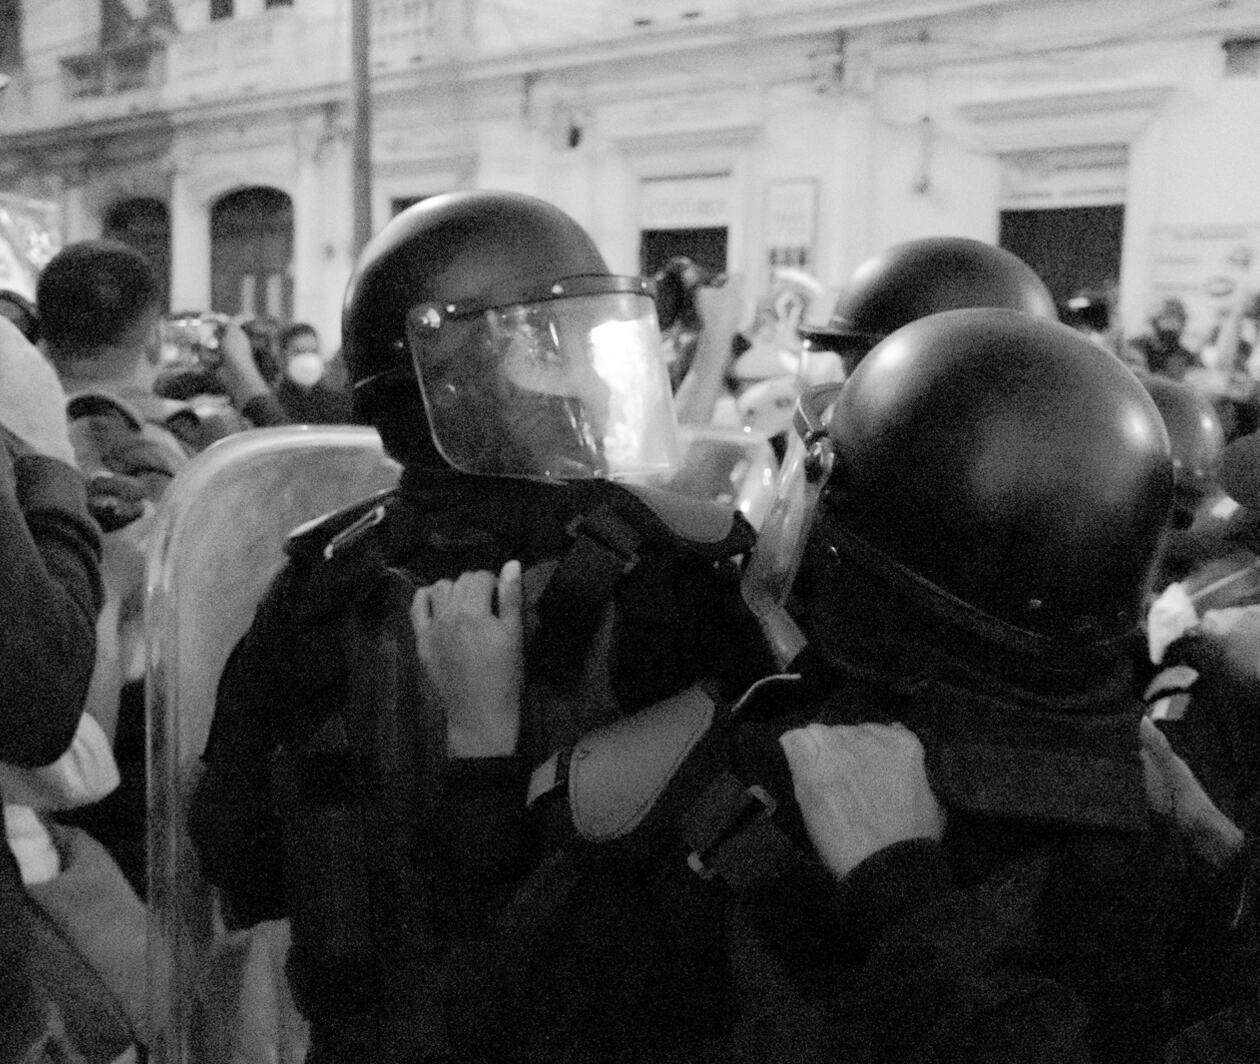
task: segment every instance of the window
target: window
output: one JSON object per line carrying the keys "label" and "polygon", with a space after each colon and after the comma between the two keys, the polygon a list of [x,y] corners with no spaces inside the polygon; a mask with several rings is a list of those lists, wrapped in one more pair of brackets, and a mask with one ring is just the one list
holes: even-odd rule
{"label": "window", "polygon": [[72,99],[99,96],[105,92],[105,57],[97,53],[87,55],[62,57],[61,63],[66,76],[67,95]]}
{"label": "window", "polygon": [[1260,73],[1260,38],[1250,37],[1229,38],[1221,43],[1225,58],[1225,76],[1230,77],[1257,77]]}
{"label": "window", "polygon": [[119,92],[138,89],[147,86],[149,82],[149,53],[143,49],[119,54],[113,57],[113,90]]}
{"label": "window", "polygon": [[391,217],[397,215],[408,208],[428,197],[421,195],[415,196],[398,197],[391,199]]}
{"label": "window", "polygon": [[254,317],[262,315],[286,320],[292,318],[293,304],[292,261],[293,251],[293,204],[287,194],[275,188],[256,186],[235,191],[217,201],[211,211],[211,248],[212,308],[217,311]]}
{"label": "window", "polygon": [[1124,205],[1112,205],[1001,211],[999,217],[999,245],[1027,262],[1045,283],[1059,305],[1085,289],[1104,290],[1120,277],[1124,219]]}
{"label": "window", "polygon": [[171,229],[168,209],[164,202],[153,198],[139,197],[117,202],[104,215],[103,235],[107,238],[119,241],[135,249],[145,256],[157,275],[164,299],[169,290]]}
{"label": "window", "polygon": [[686,229],[660,229],[642,230],[640,234],[640,273],[650,278],[674,256],[686,256],[700,265],[711,274],[723,273],[727,268],[728,230],[724,226]]}
{"label": "window", "polygon": [[22,8],[18,0],[0,0],[0,71],[13,71],[21,68],[22,62]]}
{"label": "window", "polygon": [[234,13],[234,0],[211,0],[210,5],[210,20],[219,20],[231,18]]}

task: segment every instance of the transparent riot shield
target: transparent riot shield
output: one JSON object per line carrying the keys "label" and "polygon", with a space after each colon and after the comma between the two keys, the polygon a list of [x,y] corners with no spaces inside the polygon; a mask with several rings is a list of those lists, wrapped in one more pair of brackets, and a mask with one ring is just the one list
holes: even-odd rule
{"label": "transparent riot shield", "polygon": [[778,478],[770,490],[771,502],[758,528],[759,536],[742,583],[743,596],[761,624],[768,641],[781,666],[786,666],[804,648],[804,637],[785,607],[802,556],[817,501],[830,469],[831,456],[825,428],[843,383],[829,382],[807,389],[797,400],[787,450]]}
{"label": "transparent riot shield", "polygon": [[730,504],[739,509],[754,527],[759,529],[773,502],[779,465],[766,434],[743,429],[704,425],[679,425],[682,455],[678,470],[660,482],[660,486],[693,497]]}
{"label": "transparent riot shield", "polygon": [[[201,877],[186,828],[185,813],[209,731],[218,678],[231,649],[248,628],[258,601],[281,564],[284,538],[296,525],[395,484],[399,467],[385,456],[375,431],[349,426],[294,426],[249,431],[222,440],[194,459],[173,481],[164,500],[148,562],[146,603],[148,736],[149,940],[150,993],[157,1039],[148,1058],[157,1064],[218,1064],[222,1061],[264,1060],[299,1064],[305,1052],[305,1026],[294,1011],[281,973],[288,929],[281,925],[242,941],[228,941],[212,890]],[[225,1003],[234,993],[245,999]],[[266,1047],[259,1056],[250,1045]]]}

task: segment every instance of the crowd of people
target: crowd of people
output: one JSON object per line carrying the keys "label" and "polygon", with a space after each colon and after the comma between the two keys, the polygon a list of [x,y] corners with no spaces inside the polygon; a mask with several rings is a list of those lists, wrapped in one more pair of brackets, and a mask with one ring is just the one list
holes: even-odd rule
{"label": "crowd of people", "polygon": [[[680,463],[679,418],[707,420],[743,385],[731,300],[679,263],[663,274],[667,313],[648,279],[612,274],[588,233],[557,207],[523,194],[472,190],[431,197],[398,214],[363,250],[345,295],[340,354],[325,360],[312,327],[182,314],[202,330],[177,358],[152,272],[138,253],[104,240],[67,245],[41,273],[35,299],[0,305],[0,513],[13,554],[5,572],[7,734],[0,765],[7,842],[0,867],[0,1062],[142,1061],[154,1038],[145,987],[143,557],[167,488],[194,455],[230,431],[314,421],[371,425],[401,470],[398,486],[302,526],[223,672],[187,825],[228,932],[288,922],[285,980],[305,1021],[309,1064],[705,1062],[1243,1062],[1260,1058],[1260,917],[1255,832],[1260,829],[1260,443],[1172,368],[1184,361],[1172,320],[1124,359],[1063,314],[1034,270],[1010,253],[976,240],[938,236],[888,247],[858,269],[824,322],[800,322],[774,505],[756,528],[732,505],[663,488]],[[240,1038],[234,1061],[281,1056]]]}
{"label": "crowd of people", "polygon": [[1255,432],[1260,426],[1260,366],[1252,357],[1260,314],[1260,299],[1243,291],[1242,298],[1216,308],[1214,321],[1197,344],[1188,337],[1189,315],[1185,301],[1176,296],[1161,299],[1152,309],[1141,332],[1126,337],[1114,313],[1115,291],[1086,289],[1066,301],[1060,309],[1060,319],[1118,357],[1136,373],[1186,383],[1213,404],[1229,441]]}
{"label": "crowd of people", "polygon": [[[139,252],[110,240],[86,240],[63,247],[40,272],[34,303],[15,292],[0,293],[0,348],[7,385],[4,420],[14,554],[10,564],[22,592],[7,595],[14,672],[4,697],[23,705],[10,716],[16,739],[0,773],[5,819],[6,940],[27,945],[14,956],[4,994],[4,1030],[25,1048],[0,1054],[4,1059],[113,1061],[136,1058],[151,1041],[147,939],[144,565],[158,510],[170,483],[191,458],[217,440],[248,428],[295,422],[348,422],[345,389],[328,384],[314,328],[204,316],[211,327],[192,347],[180,346],[152,267]],[[64,712],[75,708],[69,741],[62,741]],[[23,561],[20,536],[39,554]]]}

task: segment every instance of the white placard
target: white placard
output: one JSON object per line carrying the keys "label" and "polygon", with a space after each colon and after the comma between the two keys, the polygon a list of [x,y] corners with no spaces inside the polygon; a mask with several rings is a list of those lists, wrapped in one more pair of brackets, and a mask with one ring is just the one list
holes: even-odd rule
{"label": "white placard", "polygon": [[1260,290],[1260,224],[1224,223],[1161,227],[1155,231],[1150,300],[1151,307],[1168,298],[1180,298],[1186,307],[1189,319],[1184,340],[1190,348],[1196,349],[1213,340],[1213,332],[1223,320],[1236,313]]}
{"label": "white placard", "polygon": [[729,173],[675,178],[648,179],[641,182],[640,229],[647,230],[713,228],[727,226],[731,215],[731,181]]}
{"label": "white placard", "polygon": [[813,266],[817,207],[817,183],[811,179],[772,183],[767,190],[766,244],[769,265],[808,268]]}

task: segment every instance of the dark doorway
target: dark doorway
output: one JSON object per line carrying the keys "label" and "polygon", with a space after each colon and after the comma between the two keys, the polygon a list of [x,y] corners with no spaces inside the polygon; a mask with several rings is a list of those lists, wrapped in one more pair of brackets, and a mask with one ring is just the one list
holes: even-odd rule
{"label": "dark doorway", "polygon": [[157,276],[161,292],[170,293],[170,280],[171,238],[169,213],[165,203],[153,198],[135,198],[115,204],[106,214],[103,223],[103,236],[128,245],[145,256]]}
{"label": "dark doorway", "polygon": [[429,197],[424,195],[418,195],[416,196],[398,197],[391,199],[391,217],[396,216],[413,205]]}
{"label": "dark doorway", "polygon": [[211,210],[211,310],[234,315],[242,314],[248,317],[268,317],[283,321],[291,320],[293,309],[291,266],[293,246],[293,212],[290,196],[275,188],[251,187],[229,194],[218,201]]}
{"label": "dark doorway", "polygon": [[1000,217],[999,245],[1020,257],[1041,277],[1059,305],[1082,291],[1106,292],[1116,288],[1120,275],[1124,214],[1124,205],[1001,211]]}
{"label": "dark doorway", "polygon": [[20,70],[23,62],[22,16],[22,3],[18,0],[0,0],[0,72],[14,73]]}
{"label": "dark doorway", "polygon": [[645,230],[641,231],[640,254],[640,271],[643,276],[651,277],[674,256],[687,256],[712,274],[726,272],[728,231],[726,227],[709,227],[709,228]]}

